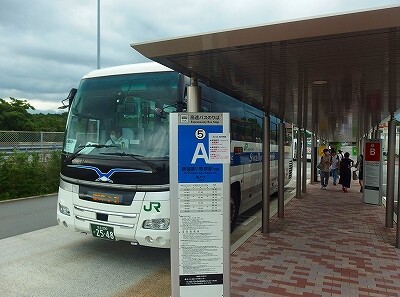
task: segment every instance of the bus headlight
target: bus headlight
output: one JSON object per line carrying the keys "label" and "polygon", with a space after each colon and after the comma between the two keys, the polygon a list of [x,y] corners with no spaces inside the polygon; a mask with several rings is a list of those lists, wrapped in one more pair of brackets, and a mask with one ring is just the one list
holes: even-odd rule
{"label": "bus headlight", "polygon": [[145,220],[143,223],[142,227],[145,229],[164,230],[168,229],[170,224],[170,219],[164,218],[160,218],[162,219],[153,219]]}
{"label": "bus headlight", "polygon": [[68,207],[64,206],[59,203],[59,211],[63,214],[69,216],[70,216],[70,211]]}

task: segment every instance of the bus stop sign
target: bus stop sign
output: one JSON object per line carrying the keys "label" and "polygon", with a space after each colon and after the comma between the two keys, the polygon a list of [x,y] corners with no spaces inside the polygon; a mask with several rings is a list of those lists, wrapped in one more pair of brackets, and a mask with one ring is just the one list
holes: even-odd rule
{"label": "bus stop sign", "polygon": [[178,147],[182,149],[178,149],[178,183],[196,183],[223,182],[223,169],[221,163],[217,163],[212,159],[214,155],[210,151],[210,141],[217,135],[221,134],[221,137],[224,137],[222,128],[222,125],[212,125],[206,128],[200,125],[178,125]]}
{"label": "bus stop sign", "polygon": [[381,140],[373,140],[369,139],[365,144],[365,148],[364,153],[365,153],[363,170],[364,178],[363,202],[371,204],[381,205],[382,201],[382,195],[383,191],[382,187],[383,159],[383,154],[382,149]]}
{"label": "bus stop sign", "polygon": [[171,247],[171,288],[172,296],[177,297],[229,296],[230,286],[230,150],[229,117],[228,113],[175,113],[170,115],[170,159]]}

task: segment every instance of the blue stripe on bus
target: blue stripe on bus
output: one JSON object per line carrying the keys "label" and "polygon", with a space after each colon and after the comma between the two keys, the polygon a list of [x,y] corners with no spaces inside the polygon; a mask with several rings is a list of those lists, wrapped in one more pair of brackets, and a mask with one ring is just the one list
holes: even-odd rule
{"label": "blue stripe on bus", "polygon": [[[231,166],[235,166],[262,162],[262,156],[263,156],[262,152],[248,152],[244,153],[231,153]],[[271,161],[278,160],[278,156],[279,156],[278,152],[270,152],[270,159]]]}

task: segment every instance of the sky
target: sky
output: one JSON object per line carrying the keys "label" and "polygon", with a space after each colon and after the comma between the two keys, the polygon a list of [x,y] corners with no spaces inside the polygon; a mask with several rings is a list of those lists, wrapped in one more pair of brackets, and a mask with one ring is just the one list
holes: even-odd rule
{"label": "sky", "polygon": [[[62,112],[57,109],[72,87],[77,87],[82,76],[97,67],[97,15],[98,0],[0,0],[0,98],[7,100],[11,97],[28,101],[38,112],[49,113]],[[300,19],[392,6],[400,6],[400,0],[329,0],[229,0],[193,0],[189,1],[179,0],[100,0],[100,68],[125,64],[146,62],[150,61],[131,48],[130,44],[184,36]]]}

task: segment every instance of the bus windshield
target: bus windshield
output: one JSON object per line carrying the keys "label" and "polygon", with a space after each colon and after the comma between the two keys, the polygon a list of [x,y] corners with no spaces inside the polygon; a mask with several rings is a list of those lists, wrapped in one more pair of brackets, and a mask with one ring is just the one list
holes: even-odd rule
{"label": "bus windshield", "polygon": [[169,138],[168,113],[175,111],[178,98],[178,90],[179,74],[174,72],[159,72],[157,73],[149,73],[131,74],[89,78],[82,80],[70,109],[67,125],[65,144],[63,149],[65,153],[73,154],[99,156],[126,156],[152,158],[166,158],[169,154]]}

